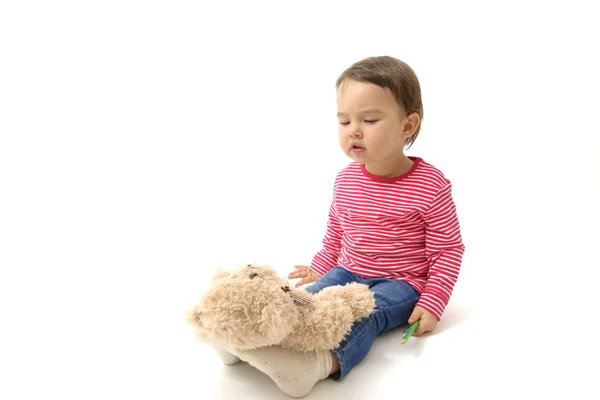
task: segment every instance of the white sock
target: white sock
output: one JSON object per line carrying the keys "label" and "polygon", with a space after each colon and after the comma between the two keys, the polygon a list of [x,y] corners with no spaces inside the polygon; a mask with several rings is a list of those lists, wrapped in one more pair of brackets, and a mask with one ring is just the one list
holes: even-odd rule
{"label": "white sock", "polygon": [[287,349],[277,346],[271,346],[250,350],[230,349],[232,353],[269,376],[283,392],[292,397],[304,397],[309,393],[317,382],[328,377],[332,369],[333,357],[330,351],[323,350],[304,353]]}
{"label": "white sock", "polygon": [[225,348],[215,344],[210,344],[209,346],[211,347],[224,364],[231,365],[235,364],[240,361],[240,358],[239,358],[228,351]]}

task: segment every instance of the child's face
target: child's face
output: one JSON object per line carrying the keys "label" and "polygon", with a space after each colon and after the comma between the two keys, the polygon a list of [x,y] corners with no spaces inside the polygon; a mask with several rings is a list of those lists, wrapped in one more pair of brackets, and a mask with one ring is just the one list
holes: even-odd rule
{"label": "child's face", "polygon": [[387,170],[389,166],[394,166],[405,157],[403,151],[405,141],[407,137],[405,132],[406,117],[404,112],[388,88],[383,88],[374,84],[350,80],[346,80],[340,86],[337,93],[337,104],[339,128],[339,140],[342,150],[353,160],[373,167],[378,170]]}

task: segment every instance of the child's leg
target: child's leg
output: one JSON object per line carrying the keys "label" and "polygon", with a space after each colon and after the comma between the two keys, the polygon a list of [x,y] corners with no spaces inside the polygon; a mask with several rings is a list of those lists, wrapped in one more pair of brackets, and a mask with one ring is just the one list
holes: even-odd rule
{"label": "child's leg", "polygon": [[240,361],[240,358],[239,358],[228,351],[223,347],[219,345],[213,344],[208,345],[210,346],[217,355],[222,361],[223,363],[227,365],[231,365],[235,364]]}
{"label": "child's leg", "polygon": [[233,353],[241,359],[269,376],[283,392],[292,397],[304,397],[309,393],[317,382],[326,378],[331,374],[333,357],[331,352],[326,350],[309,352],[301,352],[287,349],[277,346],[270,346],[251,350],[230,349]]}
{"label": "child's leg", "polygon": [[338,285],[344,285],[351,282],[355,282],[360,278],[351,273],[342,267],[337,266],[332,269],[322,276],[316,281],[304,287],[305,290],[313,294],[317,293],[326,287]]}
{"label": "child's leg", "polygon": [[368,353],[377,335],[407,323],[409,317],[420,295],[408,284],[398,280],[384,279],[373,279],[360,282],[368,285],[375,295],[376,311],[367,318],[355,323],[348,335],[333,352],[339,364],[340,370],[329,377],[338,381],[344,378]]}

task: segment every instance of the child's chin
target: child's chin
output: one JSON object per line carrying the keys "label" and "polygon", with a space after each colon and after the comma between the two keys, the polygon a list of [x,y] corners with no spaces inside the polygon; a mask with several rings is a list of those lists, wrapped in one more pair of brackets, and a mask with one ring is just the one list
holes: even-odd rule
{"label": "child's chin", "polygon": [[365,158],[364,153],[365,155],[365,152],[359,153],[354,151],[350,151],[348,154],[349,157],[356,161],[364,162]]}

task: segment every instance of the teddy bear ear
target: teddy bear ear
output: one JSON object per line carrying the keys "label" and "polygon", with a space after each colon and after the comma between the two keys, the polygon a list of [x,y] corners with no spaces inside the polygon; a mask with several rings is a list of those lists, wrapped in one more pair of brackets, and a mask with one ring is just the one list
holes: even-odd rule
{"label": "teddy bear ear", "polygon": [[226,270],[222,268],[217,268],[210,280],[211,283],[221,278],[225,277],[229,275],[229,272]]}
{"label": "teddy bear ear", "polygon": [[203,326],[202,321],[203,313],[198,307],[194,307],[186,311],[186,315],[187,321],[190,324],[199,327]]}

